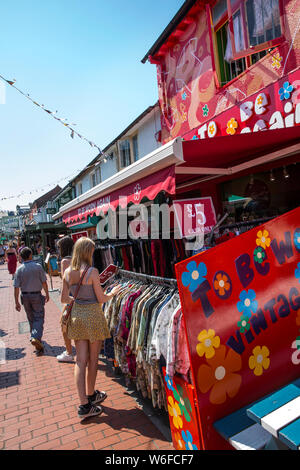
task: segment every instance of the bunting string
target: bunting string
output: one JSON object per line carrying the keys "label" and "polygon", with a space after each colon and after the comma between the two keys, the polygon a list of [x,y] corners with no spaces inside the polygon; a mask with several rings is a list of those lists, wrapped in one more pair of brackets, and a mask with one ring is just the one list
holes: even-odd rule
{"label": "bunting string", "polygon": [[91,147],[97,149],[100,155],[99,161],[104,160],[104,162],[110,157],[104,153],[99,146],[90,140],[85,137],[72,127],[77,125],[74,123],[68,123],[66,118],[61,118],[57,116],[58,111],[51,111],[50,109],[46,108],[44,104],[39,104],[36,100],[32,99],[28,93],[25,93],[15,85],[16,81],[15,79],[9,80],[0,75],[0,79],[1,79],[9,85],[16,90],[27,99],[35,105],[44,111],[50,116],[54,119],[59,122],[70,131],[70,136],[73,140],[75,135],[82,140],[86,141]]}
{"label": "bunting string", "polygon": [[77,175],[81,170],[77,170],[77,172],[71,175],[63,177],[56,181],[51,183],[47,183],[47,184],[37,188],[29,190],[30,191],[21,191],[20,193],[13,195],[0,197],[0,201],[3,201],[13,199],[18,199],[23,196],[28,196],[37,193],[45,191],[47,188],[52,187],[62,182],[63,181],[68,180]]}

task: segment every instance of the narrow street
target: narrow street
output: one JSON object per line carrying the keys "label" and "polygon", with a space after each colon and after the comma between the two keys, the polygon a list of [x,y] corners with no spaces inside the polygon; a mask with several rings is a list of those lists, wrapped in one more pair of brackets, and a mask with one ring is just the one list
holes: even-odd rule
{"label": "narrow street", "polygon": [[[116,378],[110,368],[99,359],[99,370],[96,385],[98,389],[107,391],[108,397],[103,405],[104,413],[99,417],[91,418],[81,423],[77,416],[78,401],[73,376],[74,364],[58,363],[56,356],[64,350],[59,325],[60,312],[57,303],[58,294],[50,293],[51,300],[46,305],[46,316],[43,340],[46,353],[40,357],[35,356],[30,343],[25,311],[17,312],[14,307],[12,277],[8,274],[7,266],[3,264],[0,268],[0,340],[6,348],[6,363],[0,365],[0,449],[11,450],[44,450],[48,449],[61,450],[159,450],[172,450],[172,445],[149,419],[129,392]],[[54,287],[58,286],[59,278],[55,278]]]}

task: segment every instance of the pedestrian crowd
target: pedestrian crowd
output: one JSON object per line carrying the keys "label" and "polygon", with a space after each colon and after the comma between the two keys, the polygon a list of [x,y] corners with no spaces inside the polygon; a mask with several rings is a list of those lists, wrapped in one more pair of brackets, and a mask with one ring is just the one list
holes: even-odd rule
{"label": "pedestrian crowd", "polygon": [[[106,302],[119,292],[120,288],[116,286],[109,294],[105,294],[100,284],[99,273],[97,269],[93,267],[93,256],[95,245],[91,239],[84,237],[77,240],[75,245],[71,237],[66,236],[59,240],[58,245],[61,261],[62,288],[61,292],[62,312],[60,324],[65,351],[56,358],[60,362],[74,362],[72,342],[73,340],[76,352],[74,375],[79,401],[78,416],[80,420],[93,416],[100,415],[103,411],[100,405],[107,397],[106,391],[95,390],[99,354],[104,340],[109,338],[110,334],[102,308]],[[30,328],[30,341],[37,356],[43,355],[44,350],[42,339],[44,330],[45,310],[45,305],[49,300],[49,294],[46,274],[42,266],[33,260],[33,250],[24,244],[17,250],[11,242],[7,250],[3,249],[9,272],[13,276],[15,305],[16,311],[21,311],[22,304],[26,313]],[[16,270],[18,258],[21,264]]]}

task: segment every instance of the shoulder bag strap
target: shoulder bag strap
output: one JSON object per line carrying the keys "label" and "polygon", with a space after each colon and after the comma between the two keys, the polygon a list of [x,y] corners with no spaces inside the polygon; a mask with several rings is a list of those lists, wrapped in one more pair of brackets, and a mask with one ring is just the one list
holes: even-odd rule
{"label": "shoulder bag strap", "polygon": [[75,301],[77,297],[79,290],[85,275],[89,269],[88,265],[84,270],[82,274],[78,284],[73,298],[74,300]]}

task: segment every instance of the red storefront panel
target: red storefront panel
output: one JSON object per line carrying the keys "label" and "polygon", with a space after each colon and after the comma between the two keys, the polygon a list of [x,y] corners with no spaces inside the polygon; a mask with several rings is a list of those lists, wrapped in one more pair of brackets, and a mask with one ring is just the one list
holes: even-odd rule
{"label": "red storefront panel", "polygon": [[199,429],[198,418],[195,406],[196,394],[194,387],[179,377],[175,376],[172,380],[166,373],[165,368],[163,368],[163,372],[165,388],[168,406],[169,419],[173,445],[176,450],[203,450],[202,441]]}
{"label": "red storefront panel", "polygon": [[66,225],[70,226],[87,222],[88,216],[106,214],[109,209],[116,210],[118,206],[125,208],[128,203],[140,204],[144,197],[153,200],[159,192],[164,191],[169,194],[175,194],[175,173],[174,166],[172,166],[145,177],[129,185],[100,197],[81,206],[63,215],[63,221]]}
{"label": "red storefront panel", "polygon": [[300,207],[263,225],[181,263],[175,266],[190,352],[192,372],[196,386],[200,424],[203,432],[205,449],[214,449],[225,448],[229,445],[217,434],[213,427],[214,422],[278,388],[299,376],[300,369]]}

